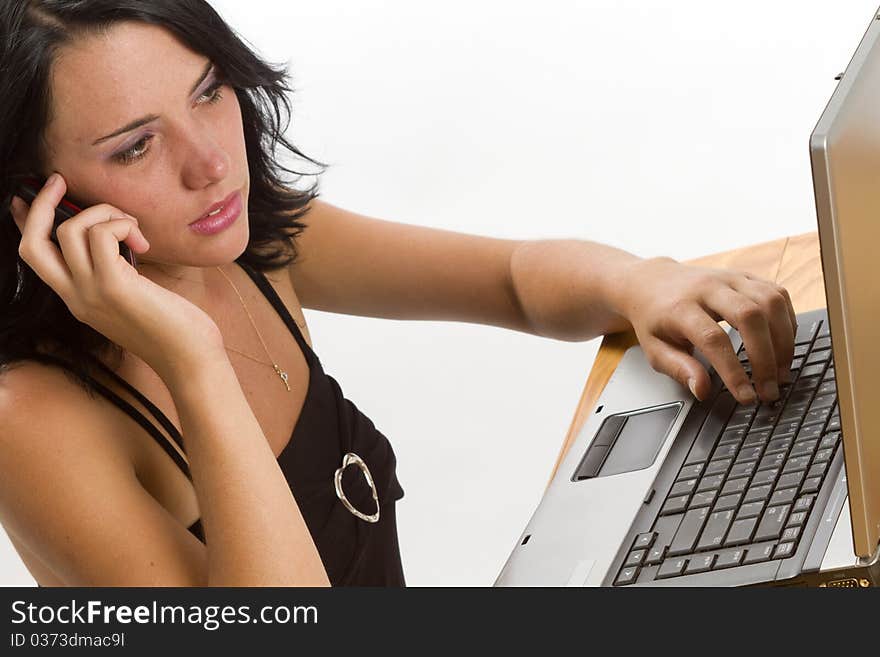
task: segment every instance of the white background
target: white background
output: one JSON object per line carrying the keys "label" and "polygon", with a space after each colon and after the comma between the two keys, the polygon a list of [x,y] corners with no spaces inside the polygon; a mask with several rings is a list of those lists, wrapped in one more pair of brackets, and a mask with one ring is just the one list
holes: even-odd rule
{"label": "white background", "polygon": [[[322,198],[338,206],[380,218],[471,233],[516,239],[577,238],[605,242],[643,256],[667,255],[680,260],[816,229],[807,139],[877,6],[876,0],[711,2],[684,0],[657,3],[629,0],[468,1],[324,0],[317,2],[214,0],[213,5],[265,58],[290,65],[295,116],[288,136],[308,154],[333,165],[323,177]],[[408,585],[491,585],[540,499],[600,342],[568,343],[477,325],[379,320],[306,311],[315,347],[326,369],[394,445],[405,496],[398,504],[400,543]],[[5,584],[34,584],[5,537],[0,534],[0,580]]]}

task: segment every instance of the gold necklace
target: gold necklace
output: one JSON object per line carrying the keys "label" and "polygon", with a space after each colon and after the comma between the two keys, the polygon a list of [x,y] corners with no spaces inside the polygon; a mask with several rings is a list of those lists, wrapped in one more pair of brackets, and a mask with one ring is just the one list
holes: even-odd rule
{"label": "gold necklace", "polygon": [[259,339],[268,358],[274,362],[268,363],[259,360],[232,348],[226,347],[229,350],[266,365],[271,365],[283,382],[286,387],[287,391],[291,390],[288,381],[288,374],[282,370],[273,360],[253,319],[242,297],[237,288],[231,280],[218,265],[216,268],[230,284],[238,297],[245,311],[252,326],[257,334]]}

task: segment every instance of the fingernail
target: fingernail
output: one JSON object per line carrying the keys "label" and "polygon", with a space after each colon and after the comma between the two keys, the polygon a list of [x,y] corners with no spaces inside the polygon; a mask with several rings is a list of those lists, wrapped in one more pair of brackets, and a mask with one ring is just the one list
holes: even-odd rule
{"label": "fingernail", "polygon": [[756,395],[754,390],[752,386],[748,384],[743,384],[737,389],[738,396],[742,403],[750,404],[756,401]]}
{"label": "fingernail", "polygon": [[695,378],[692,377],[688,379],[688,386],[694,397],[697,397],[697,394],[695,388],[696,383]]}
{"label": "fingernail", "polygon": [[43,188],[48,187],[54,184],[59,178],[58,174],[54,173],[50,175],[45,184]]}
{"label": "fingernail", "polygon": [[763,395],[766,399],[773,400],[778,399],[779,395],[778,384],[774,381],[765,381],[762,385]]}

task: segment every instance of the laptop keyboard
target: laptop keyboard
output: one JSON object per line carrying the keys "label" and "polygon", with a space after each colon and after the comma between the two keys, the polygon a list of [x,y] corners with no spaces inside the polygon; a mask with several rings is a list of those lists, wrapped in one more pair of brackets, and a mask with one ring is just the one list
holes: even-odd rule
{"label": "laptop keyboard", "polygon": [[[614,582],[615,586],[688,575],[793,556],[829,466],[841,440],[834,368],[827,320],[803,323],[800,316],[792,369],[792,383],[780,385],[780,398],[773,402],[741,406],[723,384],[712,403],[712,407],[663,502],[651,531],[637,534]],[[751,371],[747,355],[741,345],[737,356],[750,375]]]}

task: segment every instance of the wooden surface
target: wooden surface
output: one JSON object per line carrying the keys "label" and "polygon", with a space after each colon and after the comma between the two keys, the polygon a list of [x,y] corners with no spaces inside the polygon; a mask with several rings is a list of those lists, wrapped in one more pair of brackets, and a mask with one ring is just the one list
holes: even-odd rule
{"label": "wooden surface", "polygon": [[[788,290],[797,313],[825,307],[824,286],[821,267],[818,234],[812,232],[689,260],[686,264],[742,270],[778,283]],[[634,333],[630,331],[604,337],[601,346],[588,377],[576,411],[550,478],[551,481],[565,455],[584,423],[587,416],[593,412],[600,394],[628,347],[638,343]]]}

